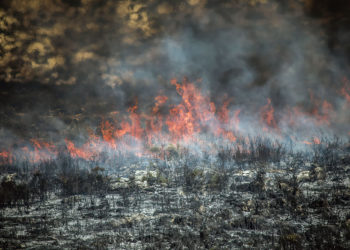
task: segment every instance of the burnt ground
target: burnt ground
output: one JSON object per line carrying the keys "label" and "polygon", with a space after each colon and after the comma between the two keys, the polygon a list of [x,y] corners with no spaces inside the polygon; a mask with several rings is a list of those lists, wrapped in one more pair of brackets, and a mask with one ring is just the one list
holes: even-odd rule
{"label": "burnt ground", "polygon": [[215,157],[205,154],[201,158],[169,146],[166,159],[140,159],[118,163],[113,171],[99,167],[94,163],[85,163],[62,155],[58,160],[43,163],[31,168],[25,163],[15,166],[2,165],[0,225],[0,248],[7,249],[211,249],[350,249],[350,152],[346,145],[338,142],[328,142],[314,147],[311,152],[302,154],[289,152],[283,149],[261,144],[249,152],[236,152],[223,147]]}

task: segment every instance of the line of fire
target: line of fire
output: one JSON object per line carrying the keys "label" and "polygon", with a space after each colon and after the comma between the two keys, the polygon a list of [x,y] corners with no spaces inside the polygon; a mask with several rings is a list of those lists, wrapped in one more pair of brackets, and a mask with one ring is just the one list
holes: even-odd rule
{"label": "line of fire", "polygon": [[[154,104],[149,113],[139,113],[137,98],[134,105],[129,107],[127,112],[115,111],[113,119],[106,119],[102,121],[98,129],[86,129],[89,136],[85,143],[78,146],[71,140],[64,138],[65,144],[33,138],[28,141],[9,148],[3,148],[0,154],[2,164],[11,164],[17,161],[27,161],[33,164],[56,158],[59,153],[68,154],[73,158],[80,158],[88,161],[102,159],[108,151],[109,157],[114,157],[119,154],[133,154],[137,157],[160,157],[164,159],[166,152],[165,148],[170,145],[184,148],[188,145],[196,144],[201,150],[217,154],[218,145],[217,140],[222,144],[227,144],[234,150],[249,151],[248,145],[255,140],[250,131],[240,124],[241,117],[245,115],[244,107],[237,107],[232,110],[227,107],[235,101],[228,98],[218,108],[200,88],[200,80],[193,84],[184,78],[183,81],[171,80],[174,89],[181,97],[181,102],[177,104],[168,103],[168,96],[155,96]],[[310,101],[313,108],[308,111],[301,107],[288,107],[276,114],[271,99],[267,98],[265,106],[258,107],[254,117],[256,131],[254,135],[269,138],[276,144],[288,142],[295,147],[308,146],[321,144],[323,135],[322,130],[327,131],[327,127],[342,122],[330,102],[326,100],[318,99],[310,93]],[[343,82],[344,86],[338,91],[339,97],[344,99],[343,110],[350,104],[350,87],[348,81],[344,77]],[[166,105],[168,113],[163,113]],[[91,132],[96,130],[100,133]],[[303,133],[306,129],[308,133]]]}

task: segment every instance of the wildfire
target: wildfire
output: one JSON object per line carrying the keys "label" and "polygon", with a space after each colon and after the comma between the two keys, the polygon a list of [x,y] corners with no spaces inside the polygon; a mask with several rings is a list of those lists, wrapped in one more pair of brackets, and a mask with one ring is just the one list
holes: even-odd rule
{"label": "wildfire", "polygon": [[274,117],[274,109],[271,103],[271,99],[269,97],[267,100],[267,104],[261,108],[261,123],[264,125],[263,130],[263,131],[268,132],[270,128],[275,129],[275,130],[278,129],[277,126],[277,124]]}
{"label": "wildfire", "polygon": [[9,151],[3,151],[1,152],[0,153],[0,163],[5,164],[10,164],[12,163],[12,159],[11,154]]}
{"label": "wildfire", "polygon": [[94,154],[90,147],[89,143],[84,144],[81,148],[76,147],[73,142],[67,139],[65,139],[66,145],[67,145],[67,149],[72,157],[75,158],[82,158],[87,160],[91,160],[94,158]]}
{"label": "wildfire", "polygon": [[310,98],[312,103],[314,107],[311,113],[311,114],[319,125],[325,124],[326,125],[330,125],[330,119],[331,115],[333,112],[333,106],[328,101],[324,100],[323,102],[315,98],[311,91],[310,94]]}
{"label": "wildfire", "polygon": [[57,151],[55,145],[52,144],[47,142],[42,141],[35,139],[31,139],[31,143],[32,142],[34,146],[34,150],[32,160],[34,163],[42,161],[44,159],[49,159],[54,157],[57,156],[58,152]]}
{"label": "wildfire", "polygon": [[[172,78],[171,82],[180,98],[180,102],[174,105],[168,104],[169,96],[161,95],[155,96],[153,106],[148,114],[140,113],[137,99],[126,113],[115,111],[111,113],[112,118],[102,120],[97,133],[90,130],[88,140],[80,146],[68,139],[64,139],[66,151],[72,158],[81,158],[87,160],[98,159],[102,152],[131,152],[137,156],[155,156],[154,148],[164,148],[163,145],[178,145],[183,142],[197,144],[199,148],[210,147],[214,144],[200,136],[202,135],[209,136],[209,138],[218,138],[231,142],[236,149],[243,150],[250,140],[245,132],[245,128],[240,127],[242,109],[230,109],[232,99],[225,97],[222,105],[216,106],[205,93],[200,90],[194,83],[190,83],[185,78],[181,83]],[[314,145],[321,144],[321,140],[316,136],[311,136],[312,140],[298,140],[283,127],[285,124],[288,128],[299,129],[305,124],[310,124],[314,126],[330,126],[333,117],[335,117],[333,105],[326,100],[318,100],[311,92],[310,99],[313,109],[307,112],[298,107],[289,107],[283,111],[279,110],[280,121],[276,120],[275,110],[269,97],[267,103],[259,109],[260,120],[258,125],[262,126],[262,131],[282,137],[287,136],[297,143],[302,143],[308,145]],[[29,144],[16,149],[16,154],[9,149],[0,152],[0,164],[9,164],[20,154],[22,158],[34,163],[57,157],[61,148],[53,143],[46,142],[41,139],[30,139]],[[346,81],[340,93],[350,103],[349,88]],[[208,150],[213,151],[214,146]],[[167,154],[163,151],[162,155]]]}
{"label": "wildfire", "polygon": [[313,144],[317,145],[321,144],[321,140],[317,137],[315,137],[317,136],[313,137],[312,142],[308,141],[304,140],[306,141],[303,141],[301,142],[307,145],[313,145]]}
{"label": "wildfire", "polygon": [[215,116],[215,105],[200,93],[192,83],[188,83],[184,78],[183,85],[177,83],[176,79],[171,80],[171,84],[176,86],[177,93],[182,97],[182,102],[170,110],[170,115],[167,117],[166,122],[167,126],[172,138],[177,139],[190,140],[195,133],[200,133],[202,125],[209,125],[210,122],[212,122]]}

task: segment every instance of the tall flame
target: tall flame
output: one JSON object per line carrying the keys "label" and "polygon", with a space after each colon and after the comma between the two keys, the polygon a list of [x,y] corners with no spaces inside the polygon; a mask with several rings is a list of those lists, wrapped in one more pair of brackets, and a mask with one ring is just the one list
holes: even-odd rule
{"label": "tall flame", "polygon": [[275,120],[274,113],[275,112],[273,107],[271,103],[271,99],[269,97],[267,100],[267,104],[261,108],[261,122],[263,126],[263,131],[268,132],[271,128],[274,129],[278,129],[277,126],[277,124]]}
{"label": "tall flame", "polygon": [[[171,85],[175,86],[177,93],[181,99],[177,105],[168,104],[169,97],[161,94],[155,97],[153,106],[148,114],[140,113],[137,100],[123,115],[117,111],[111,113],[112,118],[102,120],[97,133],[90,130],[88,140],[80,146],[69,139],[65,139],[66,151],[71,157],[89,160],[98,159],[102,152],[119,152],[123,153],[130,152],[138,156],[156,155],[151,152],[152,146],[193,142],[200,148],[206,146],[210,147],[214,144],[200,136],[203,134],[212,138],[220,138],[232,142],[236,149],[243,150],[250,140],[245,133],[245,128],[240,126],[241,109],[230,110],[231,100],[224,96],[222,105],[217,108],[207,95],[198,89],[194,83],[190,83],[185,78],[181,83],[172,78]],[[277,135],[279,139],[286,135],[295,142],[308,145],[321,144],[321,140],[314,134],[308,134],[298,140],[294,135],[290,134],[290,130],[302,130],[305,125],[328,127],[336,117],[333,106],[329,101],[318,99],[310,92],[310,103],[312,108],[306,111],[299,107],[289,107],[284,110],[280,110],[277,117],[270,98],[267,99],[267,103],[260,108],[258,123],[262,127],[262,131],[269,134]],[[0,164],[11,164],[20,153],[22,158],[34,163],[57,157],[61,148],[54,144],[40,139],[32,139],[24,146],[0,151]],[[350,89],[348,80],[344,80],[344,85],[338,93],[350,104]],[[305,140],[306,136],[313,139]],[[215,146],[208,150],[214,150]]]}

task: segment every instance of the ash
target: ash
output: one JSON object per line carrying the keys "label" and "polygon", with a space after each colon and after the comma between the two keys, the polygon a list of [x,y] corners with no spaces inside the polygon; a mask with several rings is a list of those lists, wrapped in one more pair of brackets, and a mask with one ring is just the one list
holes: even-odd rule
{"label": "ash", "polygon": [[1,164],[0,211],[0,248],[9,249],[187,249],[350,249],[350,150],[348,144],[334,139],[312,147],[310,152],[296,152],[281,145],[262,143],[245,152],[223,147],[214,156],[204,152],[200,157],[196,154],[170,146],[164,149],[166,158],[126,158],[108,166],[99,167],[98,162],[87,162],[62,155],[57,159],[33,165],[24,162],[10,165]]}

